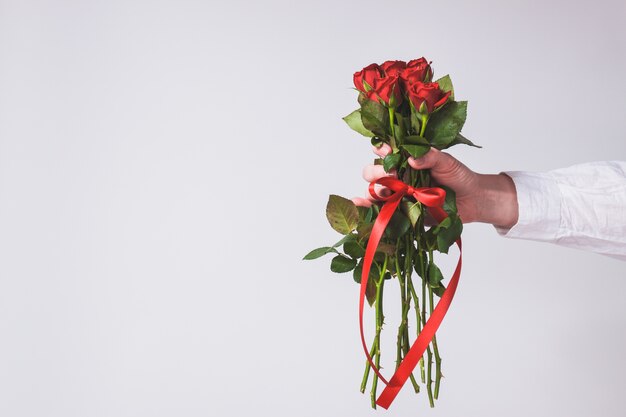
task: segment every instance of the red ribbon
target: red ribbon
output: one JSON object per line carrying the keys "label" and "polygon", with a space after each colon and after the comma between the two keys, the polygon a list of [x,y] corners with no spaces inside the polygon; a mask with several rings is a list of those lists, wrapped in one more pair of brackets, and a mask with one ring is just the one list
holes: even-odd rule
{"label": "red ribbon", "polygon": [[[375,403],[387,410],[417,365],[434,336],[448,310],[455,293],[460,275],[462,263],[461,238],[456,241],[460,252],[459,259],[454,273],[447,287],[422,330],[390,380],[388,381],[383,377],[370,356],[364,336],[363,315],[365,296],[369,274],[375,253],[381,238],[392,216],[402,200],[406,196],[411,196],[426,206],[436,221],[440,222],[448,216],[442,208],[445,198],[445,191],[437,187],[424,187],[414,188],[395,178],[385,177],[370,183],[369,190],[372,197],[385,202],[378,215],[370,235],[364,258],[361,281],[359,307],[359,320],[361,340],[366,357],[376,375],[383,381],[386,386]],[[375,190],[375,184],[384,186],[391,190],[392,194],[386,197],[378,195]]]}

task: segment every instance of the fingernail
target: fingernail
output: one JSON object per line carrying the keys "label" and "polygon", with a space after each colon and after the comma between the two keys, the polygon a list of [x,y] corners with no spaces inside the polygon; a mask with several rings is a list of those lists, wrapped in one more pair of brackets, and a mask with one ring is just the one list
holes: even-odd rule
{"label": "fingernail", "polygon": [[421,157],[416,159],[412,157],[410,157],[410,158],[414,164],[419,165],[421,165],[425,163],[425,157]]}

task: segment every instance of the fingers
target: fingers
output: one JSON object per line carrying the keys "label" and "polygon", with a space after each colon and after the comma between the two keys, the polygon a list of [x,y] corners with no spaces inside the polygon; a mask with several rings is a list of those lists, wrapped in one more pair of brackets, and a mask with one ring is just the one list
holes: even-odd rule
{"label": "fingers", "polygon": [[383,158],[388,155],[392,152],[392,148],[388,144],[384,143],[379,147],[373,146],[373,150],[376,155],[382,158]]}
{"label": "fingers", "polygon": [[408,162],[411,167],[416,170],[425,169],[430,169],[431,175],[435,183],[447,186],[455,190],[458,196],[465,194],[471,194],[476,191],[477,183],[477,174],[468,168],[454,157],[444,152],[432,148],[429,152],[422,157],[417,159],[410,158]]}
{"label": "fingers", "polygon": [[411,167],[416,170],[423,169],[430,169],[441,163],[441,160],[445,154],[435,148],[431,148],[430,151],[423,156],[416,159],[412,157],[409,157],[408,162]]}
{"label": "fingers", "polygon": [[359,197],[355,197],[350,200],[357,206],[369,208],[372,204],[372,201],[366,198]]}
{"label": "fingers", "polygon": [[396,176],[396,172],[397,171],[393,170],[388,173],[384,171],[383,165],[368,165],[364,167],[362,174],[363,178],[368,182],[372,182],[384,177],[392,177]]}
{"label": "fingers", "polygon": [[[386,187],[376,184],[374,187],[374,191],[378,196],[382,197],[386,197],[390,196],[392,192]],[[370,205],[375,202],[379,201],[380,200],[371,195],[368,190],[368,192],[363,200],[368,200]],[[358,196],[357,199],[361,199]],[[353,201],[354,203],[354,198]]]}
{"label": "fingers", "polygon": [[[362,174],[363,178],[368,182],[372,182],[384,177],[396,177],[397,175],[396,169],[386,173],[382,165],[375,165],[371,164],[364,167]],[[361,205],[368,208],[376,199],[368,193],[365,198],[358,197],[352,200],[357,205]],[[391,147],[387,144],[383,144],[381,147],[373,147],[374,152],[378,157],[383,157],[391,153],[392,151]],[[375,192],[381,196],[386,196],[390,195],[390,190],[377,184],[375,187]],[[365,204],[370,204],[366,206]]]}
{"label": "fingers", "polygon": [[[372,182],[384,177],[396,177],[398,173],[394,170],[386,173],[382,165],[375,165],[371,164],[364,167],[362,174],[363,178],[368,182]],[[373,202],[378,201],[368,193],[365,198],[360,197],[356,197],[352,199],[355,205],[365,207],[370,207]],[[384,144],[379,147],[373,146],[373,150],[376,155],[383,158],[392,152],[391,148],[388,144]],[[391,194],[390,190],[383,186],[375,185],[375,192],[381,196],[387,196]]]}

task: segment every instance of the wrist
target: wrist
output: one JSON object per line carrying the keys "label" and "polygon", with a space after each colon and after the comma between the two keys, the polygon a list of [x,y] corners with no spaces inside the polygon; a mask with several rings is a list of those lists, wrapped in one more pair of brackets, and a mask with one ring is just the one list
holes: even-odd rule
{"label": "wrist", "polygon": [[479,188],[481,192],[478,204],[479,208],[477,221],[487,223],[504,228],[509,228],[513,226],[517,223],[519,213],[518,209],[517,194],[514,182],[508,175],[504,174],[491,175],[479,174]]}

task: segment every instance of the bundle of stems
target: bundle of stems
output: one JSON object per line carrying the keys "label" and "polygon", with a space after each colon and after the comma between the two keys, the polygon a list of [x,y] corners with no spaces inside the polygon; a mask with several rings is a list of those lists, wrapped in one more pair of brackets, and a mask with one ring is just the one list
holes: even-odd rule
{"label": "bundle of stems", "polygon": [[[419,216],[415,227],[397,240],[395,255],[385,255],[383,264],[379,271],[378,278],[375,282],[376,294],[374,303],[375,317],[375,335],[371,344],[370,355],[374,360],[376,367],[380,369],[381,346],[380,340],[384,322],[383,297],[386,273],[393,271],[399,283],[401,312],[401,318],[397,333],[396,358],[396,370],[410,349],[410,316],[415,315],[415,337],[419,334],[436,305],[433,289],[427,282],[427,266],[434,263],[433,249],[428,249],[424,238],[426,231],[424,220],[426,216],[426,209],[420,202],[412,202],[419,207]],[[435,335],[427,348],[425,357],[420,358],[419,377],[410,374],[410,381],[416,394],[421,391],[418,379],[425,385],[430,406],[434,407],[435,402],[438,398],[442,376],[441,368],[442,360]],[[376,400],[378,393],[378,375],[371,371],[371,364],[366,360],[360,391],[365,394],[369,380],[371,379],[370,395],[372,408],[376,409]],[[414,187],[430,187],[430,178],[428,170],[413,171],[409,168],[403,172],[397,172],[400,178],[404,177],[407,183]],[[414,264],[417,269],[419,280],[415,282],[413,278]],[[433,374],[433,357],[434,361],[434,377]]]}

